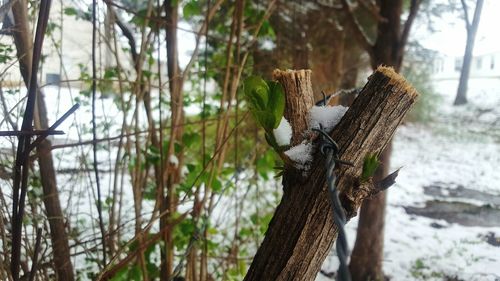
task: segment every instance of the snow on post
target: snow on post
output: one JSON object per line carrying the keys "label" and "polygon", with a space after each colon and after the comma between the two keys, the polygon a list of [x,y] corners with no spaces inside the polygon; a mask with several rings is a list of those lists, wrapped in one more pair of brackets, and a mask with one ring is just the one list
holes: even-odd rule
{"label": "snow on post", "polygon": [[340,105],[338,106],[313,106],[310,111],[309,128],[311,129],[315,128],[316,129],[320,129],[320,124],[325,131],[329,132],[339,123],[341,119],[347,111],[349,107],[345,107]]}
{"label": "snow on post", "polygon": [[173,154],[169,156],[168,161],[171,164],[175,167],[178,167],[179,163],[179,162],[178,158],[174,155]]}
{"label": "snow on post", "polygon": [[289,123],[283,116],[279,125],[276,129],[273,130],[273,132],[276,142],[279,146],[285,146],[290,145],[290,141],[292,136],[292,129]]}
{"label": "snow on post", "polygon": [[294,163],[294,166],[298,169],[307,171],[308,170],[313,159],[312,153],[313,151],[313,147],[312,143],[308,143],[304,140],[303,142],[295,146],[284,152]]}

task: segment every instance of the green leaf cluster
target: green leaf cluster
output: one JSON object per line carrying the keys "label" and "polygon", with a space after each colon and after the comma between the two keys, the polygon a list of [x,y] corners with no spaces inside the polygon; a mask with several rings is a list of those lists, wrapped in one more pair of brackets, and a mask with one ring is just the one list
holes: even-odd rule
{"label": "green leaf cluster", "polygon": [[251,76],[244,81],[244,89],[245,97],[248,103],[248,107],[258,124],[263,127],[266,132],[265,137],[269,145],[279,152],[280,149],[274,137],[273,130],[278,127],[283,117],[285,106],[285,95],[282,85],[274,81],[267,81],[257,76]]}
{"label": "green leaf cluster", "polygon": [[266,81],[257,76],[251,76],[244,81],[244,91],[246,99],[249,105],[249,108],[257,122],[268,132],[272,132],[273,129],[277,128],[284,114],[285,102],[285,96],[283,88],[278,82],[272,81]]}

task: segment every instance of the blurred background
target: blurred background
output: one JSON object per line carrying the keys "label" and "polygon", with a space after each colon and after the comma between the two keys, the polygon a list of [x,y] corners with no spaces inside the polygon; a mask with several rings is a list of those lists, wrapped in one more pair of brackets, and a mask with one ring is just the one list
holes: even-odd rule
{"label": "blurred background", "polygon": [[[31,156],[21,247],[20,274],[28,277],[36,248],[38,261],[35,280],[243,280],[283,194],[279,167],[284,166],[278,154],[266,142],[263,129],[253,118],[243,94],[243,81],[253,74],[271,81],[273,69],[311,69],[315,101],[321,101],[323,92],[332,96],[332,103],[349,106],[374,69],[380,65],[390,66],[403,75],[420,93],[419,100],[398,129],[388,150],[379,159],[384,174],[400,169],[395,185],[382,195],[365,202],[360,213],[346,225],[351,258],[350,265],[354,280],[500,280],[500,104],[500,2],[493,0],[187,0],[145,1],[131,0],[53,0],[38,71],[38,95],[34,116],[34,129],[46,129],[75,104],[81,107],[57,128],[66,134],[50,136]],[[2,1],[0,11],[0,77],[1,131],[21,131],[32,61],[33,42],[41,1]],[[13,280],[10,267],[13,235],[12,227],[13,181],[18,137],[0,137],[0,280]],[[333,247],[315,280],[334,280],[339,263]],[[36,229],[42,229],[40,246],[36,247]],[[386,226],[372,230],[378,222]],[[370,247],[360,246],[363,239]]]}

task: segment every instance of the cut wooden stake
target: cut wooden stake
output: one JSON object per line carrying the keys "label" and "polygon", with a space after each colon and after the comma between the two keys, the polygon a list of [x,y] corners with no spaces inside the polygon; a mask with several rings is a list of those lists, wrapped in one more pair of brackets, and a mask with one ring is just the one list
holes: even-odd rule
{"label": "cut wooden stake", "polygon": [[[316,151],[309,175],[299,180],[294,173],[285,171],[283,182],[285,193],[270,223],[265,238],[257,252],[244,280],[314,280],[331,248],[337,236],[337,228],[333,223],[325,176],[323,155]],[[353,217],[364,199],[368,198],[376,191],[373,185],[360,183],[360,177],[365,156],[370,153],[380,153],[390,140],[398,126],[416,100],[418,93],[404,78],[388,67],[379,67],[369,79],[367,83],[341,121],[330,134],[340,147],[340,159],[354,163],[354,167],[343,166],[337,170],[338,179],[337,183],[340,193],[340,198],[349,218]],[[293,139],[295,143],[300,142],[303,131],[307,126],[307,117],[312,93],[310,85],[310,72],[302,70],[298,71],[275,72],[275,76],[284,86],[287,96],[285,114],[294,128]],[[306,80],[296,79],[304,76]]]}
{"label": "cut wooden stake", "polygon": [[298,70],[294,71],[290,70],[285,71],[275,70],[273,73],[273,78],[282,84],[286,94],[286,102],[284,116],[288,121],[292,127],[292,134],[291,145],[293,146],[301,143],[304,138],[303,134],[306,130],[308,126],[308,114],[314,103],[314,98],[311,80],[311,70]]}

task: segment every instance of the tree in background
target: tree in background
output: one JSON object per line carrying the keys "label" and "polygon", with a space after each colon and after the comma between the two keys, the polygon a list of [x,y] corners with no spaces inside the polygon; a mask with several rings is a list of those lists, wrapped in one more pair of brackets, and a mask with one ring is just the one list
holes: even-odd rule
{"label": "tree in background", "polygon": [[[405,49],[413,22],[417,14],[421,0],[411,0],[408,17],[402,26],[401,18],[404,7],[402,0],[393,1],[387,0],[377,1],[377,5],[372,7],[375,15],[376,37],[372,44],[358,21],[354,7],[346,0],[342,0],[343,7],[358,42],[370,57],[371,65],[373,69],[380,65],[392,66],[396,71],[400,71],[404,55]],[[372,199],[364,202],[361,208],[356,241],[351,256],[350,268],[353,280],[383,280],[382,264],[386,199],[386,193],[382,192]],[[374,181],[381,181],[387,175],[390,164],[391,144],[388,144],[379,159],[381,163],[374,176]]]}
{"label": "tree in background", "polygon": [[472,61],[473,52],[477,30],[479,25],[484,0],[477,0],[472,21],[471,20],[469,14],[469,10],[467,5],[466,0],[461,0],[462,9],[463,9],[465,25],[467,34],[466,44],[460,76],[459,83],[455,100],[453,105],[461,105],[467,103],[467,91],[471,65]]}

